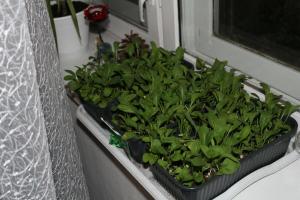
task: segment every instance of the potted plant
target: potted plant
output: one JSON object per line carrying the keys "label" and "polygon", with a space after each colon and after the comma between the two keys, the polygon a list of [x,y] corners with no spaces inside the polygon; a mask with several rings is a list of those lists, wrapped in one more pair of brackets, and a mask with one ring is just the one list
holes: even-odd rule
{"label": "potted plant", "polygon": [[72,53],[87,50],[89,35],[89,26],[87,22],[84,18],[84,10],[88,5],[87,3],[79,1],[65,0],[45,0],[47,7],[53,32],[56,41],[58,52],[62,54]]}
{"label": "potted plant", "polygon": [[84,100],[92,103],[102,108],[107,108],[112,112],[111,117],[108,121],[123,134],[123,140],[138,141],[138,149],[132,148],[133,153],[138,153],[142,149],[142,162],[149,164],[156,178],[180,199],[210,199],[222,192],[239,179],[253,171],[277,159],[284,154],[290,139],[295,134],[297,123],[288,116],[298,108],[287,102],[281,101],[280,97],[271,93],[268,85],[262,83],[262,89],[266,99],[262,101],[256,94],[250,94],[244,90],[243,84],[246,79],[243,75],[235,75],[233,70],[229,72],[224,69],[227,63],[216,60],[212,67],[207,67],[205,63],[198,59],[197,64],[198,72],[185,66],[183,59],[183,49],[179,48],[173,53],[157,47],[153,42],[147,51],[141,50],[142,42],[137,39],[126,45],[125,56],[120,56],[120,45],[116,42],[112,57],[106,57],[103,65],[90,62],[64,78],[69,81],[70,88],[78,93]]}

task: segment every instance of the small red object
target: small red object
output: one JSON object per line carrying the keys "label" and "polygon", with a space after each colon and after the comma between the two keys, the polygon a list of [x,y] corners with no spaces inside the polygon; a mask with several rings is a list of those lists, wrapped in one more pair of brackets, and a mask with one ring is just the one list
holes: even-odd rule
{"label": "small red object", "polygon": [[108,16],[109,10],[108,12],[108,7],[109,6],[100,4],[98,5],[91,5],[87,7],[84,11],[84,15],[86,19],[92,22],[96,22],[105,20]]}

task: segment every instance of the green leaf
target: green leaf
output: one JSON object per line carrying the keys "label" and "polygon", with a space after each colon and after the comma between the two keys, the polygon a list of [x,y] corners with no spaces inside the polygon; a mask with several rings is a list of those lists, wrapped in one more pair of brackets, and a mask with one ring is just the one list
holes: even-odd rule
{"label": "green leaf", "polygon": [[221,165],[219,170],[217,174],[220,175],[227,174],[231,174],[235,172],[240,166],[239,162],[232,161],[231,159],[225,158]]}
{"label": "green leaf", "polygon": [[193,177],[195,182],[198,183],[202,183],[204,181],[204,177],[202,173],[200,172],[193,172]]}
{"label": "green leaf", "polygon": [[62,3],[65,3],[63,1],[59,0],[55,0],[57,5],[57,13],[61,13],[62,7]]}
{"label": "green leaf", "polygon": [[131,87],[134,81],[134,75],[131,73],[127,72],[123,74],[122,75],[123,79],[127,86],[127,87]]}
{"label": "green leaf", "polygon": [[98,95],[94,95],[92,98],[92,102],[95,104],[99,104],[98,103],[101,99],[102,98]]}
{"label": "green leaf", "polygon": [[68,83],[68,85],[72,91],[74,91],[78,90],[81,86],[78,82],[74,81],[72,81]]}
{"label": "green leaf", "polygon": [[[173,130],[171,129],[169,129],[165,127],[160,127],[161,128],[157,129],[157,133],[161,136],[159,137],[168,137]],[[158,122],[157,124],[156,122],[157,126],[158,127],[159,127]],[[163,138],[161,141],[163,142]]]}
{"label": "green leaf", "polygon": [[84,79],[86,74],[86,71],[85,73],[84,69],[81,68],[76,71],[76,76],[79,78]]}
{"label": "green leaf", "polygon": [[106,87],[105,89],[104,87],[103,94],[104,97],[109,97],[111,94],[113,90],[114,89],[110,88]]}
{"label": "green leaf", "polygon": [[192,93],[191,96],[191,104],[194,104],[197,99],[203,95],[202,93]]}
{"label": "green leaf", "polygon": [[67,2],[68,7],[70,11],[72,20],[78,36],[81,41],[80,30],[79,32],[79,27],[76,15],[76,13],[72,0],[66,0]]}
{"label": "green leaf", "polygon": [[159,115],[156,117],[156,120],[159,127],[166,122],[169,118],[170,117],[165,115],[167,114],[164,113]]}
{"label": "green leaf", "polygon": [[130,117],[126,118],[125,119],[125,124],[130,127],[137,129],[137,125],[138,126],[136,122],[133,118],[128,118]]}
{"label": "green leaf", "polygon": [[265,128],[270,122],[272,118],[272,114],[267,112],[262,112],[260,115],[260,122],[259,120],[260,124],[260,127],[261,131],[265,129]]}
{"label": "green leaf", "polygon": [[66,70],[64,71],[74,76],[77,75],[71,70]]}
{"label": "green leaf", "polygon": [[52,0],[46,0],[47,11],[48,11],[49,16],[52,30],[56,45],[56,48],[58,52],[57,38],[56,31],[55,22],[54,24],[54,19],[51,7],[51,3],[49,2]]}
{"label": "green leaf", "polygon": [[202,145],[208,145],[209,141],[210,143],[209,129],[206,125],[202,125],[202,126],[198,128],[198,133],[200,141]]}
{"label": "green leaf", "polygon": [[76,78],[72,75],[66,75],[65,77],[64,75],[64,80],[76,80]]}
{"label": "green leaf", "polygon": [[249,121],[249,124],[252,124],[254,119],[258,114],[257,112],[252,112],[246,111],[248,112],[243,113],[243,117],[245,121]]}
{"label": "green leaf", "polygon": [[219,157],[224,158],[224,157],[229,158],[232,160],[237,161],[237,160],[234,156],[233,157],[231,153],[231,149],[230,147],[222,146],[212,146],[208,147],[208,146],[201,145],[201,150],[207,158],[212,159]]}
{"label": "green leaf", "polygon": [[120,44],[119,42],[115,41],[113,44],[114,51],[118,51]]}
{"label": "green leaf", "polygon": [[127,52],[130,57],[131,57],[134,55],[135,47],[134,49],[134,44],[130,43],[129,43],[127,47]]}
{"label": "green leaf", "polygon": [[150,151],[153,153],[157,154],[166,155],[167,153],[167,152],[162,146],[160,140],[156,139],[155,139],[151,141]]}
{"label": "green leaf", "polygon": [[251,132],[251,127],[249,126],[245,126],[242,130],[233,134],[232,136],[225,139],[224,143],[228,145],[233,146],[241,142],[246,139],[247,139]]}
{"label": "green leaf", "polygon": [[199,71],[200,70],[206,69],[206,66],[204,61],[199,58],[197,58],[196,63],[196,67]]}
{"label": "green leaf", "polygon": [[171,160],[176,162],[177,161],[182,160],[183,159],[183,155],[180,150],[176,151],[170,156],[170,158]]}
{"label": "green leaf", "polygon": [[108,104],[108,102],[104,100],[103,100],[97,105],[101,108],[106,108]]}
{"label": "green leaf", "polygon": [[143,156],[143,162],[146,163],[150,163],[152,165],[158,160],[158,156],[154,154],[150,153],[144,153]]}
{"label": "green leaf", "polygon": [[226,119],[223,115],[222,117],[217,117],[214,113],[210,112],[207,115],[210,126],[214,127],[213,128],[213,136],[217,142],[218,145],[222,140],[223,139],[225,134],[229,129],[230,128],[226,121]]}
{"label": "green leaf", "polygon": [[122,139],[124,140],[128,140],[134,138],[138,137],[137,136],[136,133],[131,131],[128,131],[123,134],[125,135],[122,135]]}
{"label": "green leaf", "polygon": [[293,105],[289,102],[285,102],[283,103],[284,107],[284,108],[281,114],[281,115],[286,116],[286,117],[291,115],[293,112],[297,111],[300,107],[300,105]]}
{"label": "green leaf", "polygon": [[176,178],[181,181],[185,182],[193,180],[194,178],[191,174],[189,168],[185,167],[181,168],[178,167],[175,172],[176,174],[177,172],[177,174]]}
{"label": "green leaf", "polygon": [[169,147],[169,151],[171,152],[180,148],[182,145],[179,141],[174,141],[174,143],[173,141]]}
{"label": "green leaf", "polygon": [[147,136],[142,136],[142,141],[148,143],[151,141],[151,137]]}
{"label": "green leaf", "polygon": [[118,60],[118,52],[120,44],[120,43],[115,41],[113,44],[114,56],[115,59]]}
{"label": "green leaf", "polygon": [[136,96],[136,94],[130,94],[126,91],[127,92],[122,92],[118,99],[121,105],[122,104],[129,104]]}
{"label": "green leaf", "polygon": [[136,112],[136,108],[134,106],[122,104],[119,104],[118,107],[118,109],[124,112],[131,113],[135,114]]}
{"label": "green leaf", "polygon": [[192,165],[198,167],[207,165],[206,164],[206,163],[205,159],[202,158],[198,156],[199,157],[195,157],[190,160],[190,161]]}
{"label": "green leaf", "polygon": [[193,154],[198,154],[200,152],[201,148],[201,141],[197,140],[189,142],[188,141],[187,145],[189,149],[190,149]]}
{"label": "green leaf", "polygon": [[184,53],[184,49],[182,47],[178,47],[176,50],[176,54],[175,54],[177,59],[180,60],[184,59],[183,58]]}
{"label": "green leaf", "polygon": [[139,113],[144,119],[148,121],[151,117],[155,115],[159,110],[157,107],[149,107],[146,109],[144,110],[146,111],[140,112]]}
{"label": "green leaf", "polygon": [[198,128],[193,120],[190,115],[189,112],[185,112],[186,119],[188,120],[193,127],[198,133],[199,135]]}
{"label": "green leaf", "polygon": [[162,168],[166,169],[168,165],[168,162],[161,159],[160,158],[157,162]]}

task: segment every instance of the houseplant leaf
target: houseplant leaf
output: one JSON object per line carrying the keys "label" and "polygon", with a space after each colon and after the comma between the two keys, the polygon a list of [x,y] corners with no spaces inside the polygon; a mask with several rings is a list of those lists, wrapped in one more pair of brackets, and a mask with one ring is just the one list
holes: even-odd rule
{"label": "houseplant leaf", "polygon": [[159,157],[157,155],[150,153],[144,153],[143,156],[143,162],[148,163],[150,163],[152,166],[157,161]]}
{"label": "houseplant leaf", "polygon": [[151,141],[150,151],[153,153],[157,154],[166,155],[167,153],[167,152],[162,146],[160,140],[156,139],[155,139]]}
{"label": "houseplant leaf", "polygon": [[136,133],[131,131],[128,131],[123,134],[125,135],[122,135],[122,139],[124,140],[128,140],[134,138],[138,137],[137,136]]}
{"label": "houseplant leaf", "polygon": [[70,11],[72,20],[78,36],[81,41],[81,36],[80,34],[79,27],[76,15],[76,13],[72,0],[66,0],[68,7]]}
{"label": "houseplant leaf", "polygon": [[219,170],[217,174],[220,175],[227,174],[231,174],[236,171],[239,167],[240,166],[238,162],[232,161],[231,159],[225,158],[221,165]]}
{"label": "houseplant leaf", "polygon": [[55,41],[57,50],[58,51],[57,39],[56,30],[54,22],[54,19],[52,11],[50,1],[52,0],[45,0],[47,9],[49,16],[51,26]]}

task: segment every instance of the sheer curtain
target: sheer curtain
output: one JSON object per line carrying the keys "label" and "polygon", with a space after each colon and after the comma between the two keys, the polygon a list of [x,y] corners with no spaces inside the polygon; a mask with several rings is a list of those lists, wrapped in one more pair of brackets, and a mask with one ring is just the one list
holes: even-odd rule
{"label": "sheer curtain", "polygon": [[88,200],[89,196],[84,177],[74,133],[72,120],[70,115],[62,78],[60,74],[59,64],[53,36],[50,27],[50,23],[44,1],[28,1],[11,0],[3,1],[0,7],[0,94],[0,199],[7,200],[15,199],[26,200],[34,199],[41,200],[63,199]]}

